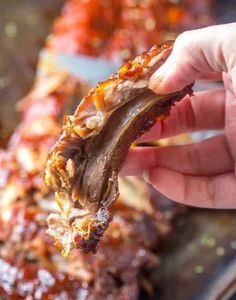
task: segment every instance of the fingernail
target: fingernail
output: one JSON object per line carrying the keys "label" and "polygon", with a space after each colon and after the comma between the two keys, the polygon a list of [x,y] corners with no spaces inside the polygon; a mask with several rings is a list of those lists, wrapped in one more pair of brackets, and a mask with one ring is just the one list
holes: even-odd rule
{"label": "fingernail", "polygon": [[163,75],[155,74],[151,77],[149,84],[149,88],[152,90],[156,91],[156,90],[158,91],[164,81],[164,77]]}
{"label": "fingernail", "polygon": [[150,181],[149,177],[150,173],[149,170],[146,170],[144,171],[142,176],[145,182],[150,183]]}

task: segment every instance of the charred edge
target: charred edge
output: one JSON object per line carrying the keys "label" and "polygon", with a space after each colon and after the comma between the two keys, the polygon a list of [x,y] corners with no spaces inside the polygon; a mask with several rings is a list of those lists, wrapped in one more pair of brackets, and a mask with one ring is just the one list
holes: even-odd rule
{"label": "charred edge", "polygon": [[85,254],[94,253],[94,254],[96,253],[98,248],[99,242],[104,233],[107,229],[112,219],[112,217],[110,217],[107,221],[106,223],[100,224],[96,226],[95,226],[93,231],[91,231],[90,237],[87,239],[82,238],[78,243],[77,242],[76,248],[81,249]]}

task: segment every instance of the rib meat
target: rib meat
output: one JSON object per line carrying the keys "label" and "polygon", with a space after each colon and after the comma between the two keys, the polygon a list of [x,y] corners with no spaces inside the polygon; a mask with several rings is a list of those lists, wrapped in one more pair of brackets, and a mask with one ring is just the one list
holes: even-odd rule
{"label": "rib meat", "polygon": [[[57,212],[57,208],[54,204],[52,191],[43,186],[43,165],[46,159],[46,153],[58,134],[60,127],[60,118],[66,107],[71,105],[71,99],[78,98],[81,85],[74,77],[63,73],[56,73],[37,80],[32,90],[20,105],[23,116],[22,122],[15,132],[6,150],[1,157],[2,185],[0,189],[0,295],[6,299],[52,299],[84,300],[125,299],[134,300],[138,298],[140,287],[141,269],[151,269],[158,265],[158,257],[151,252],[159,240],[168,234],[172,225],[165,216],[165,212],[158,211],[157,216],[151,204],[151,196],[146,184],[140,180],[132,182],[127,178],[122,184],[122,196],[113,208],[114,219],[104,237],[97,255],[84,255],[76,251],[72,252],[65,258],[60,255],[57,248],[53,244],[53,239],[45,233],[46,229],[46,219],[50,211]],[[129,186],[129,196],[125,195],[126,186]],[[128,213],[132,209],[132,214]]]}
{"label": "rib meat", "polygon": [[[47,227],[45,220],[50,212],[58,213],[58,206],[54,203],[52,190],[44,185],[43,170],[47,153],[60,131],[61,116],[73,106],[75,97],[78,104],[83,88],[74,76],[59,72],[50,73],[54,65],[54,61],[45,62],[40,59],[39,68],[46,68],[48,75],[37,79],[33,88],[29,94],[19,106],[22,115],[22,119],[5,150],[0,151],[0,285],[1,298],[14,300],[24,299],[111,300],[137,300],[145,276],[145,286],[152,284],[148,281],[145,274],[150,274],[150,270],[158,265],[158,257],[152,253],[160,241],[167,236],[173,227],[172,221],[174,216],[179,215],[181,207],[172,203],[170,207],[160,201],[156,191],[150,191],[148,185],[139,178],[120,178],[119,188],[121,195],[110,208],[113,218],[108,229],[105,233],[96,255],[85,255],[75,249],[66,257],[62,257],[53,243],[53,239],[45,233]],[[57,19],[52,33],[46,43],[49,49],[62,53],[82,54],[95,57],[102,56],[122,63],[155,43],[168,38],[172,38],[186,27],[209,25],[209,11],[211,0],[194,1],[190,0],[181,0],[176,4],[169,1],[146,0],[138,1],[122,0],[118,1],[106,0],[85,1],[79,0],[68,0],[64,5],[61,16]],[[70,237],[71,224],[65,219],[66,228],[60,225],[55,226],[59,236],[66,234],[65,239]],[[87,212],[77,208],[79,203],[75,203],[74,213],[82,214]],[[120,147],[109,148],[109,156],[113,154]],[[112,123],[112,130],[118,129],[108,118],[104,124]],[[68,162],[68,170],[73,168],[73,162]],[[133,139],[133,131],[126,136]],[[100,148],[99,137],[94,136]],[[61,220],[58,215],[54,215],[55,219]],[[202,19],[202,14],[208,15]]]}
{"label": "rib meat", "polygon": [[96,252],[99,240],[108,226],[111,219],[109,211],[110,204],[118,198],[118,175],[123,161],[130,145],[135,139],[150,128],[154,123],[157,117],[161,118],[167,115],[172,105],[191,92],[191,87],[187,87],[183,90],[169,95],[162,96],[153,94],[148,88],[149,79],[153,72],[161,66],[171,52],[173,43],[167,42],[159,46],[155,46],[149,51],[144,53],[123,65],[119,70],[117,74],[113,74],[107,81],[98,84],[83,100],[76,110],[74,116],[67,116],[60,139],[49,153],[46,170],[46,183],[56,190],[57,201],[61,209],[61,215],[52,215],[48,218],[49,232],[67,254],[73,247],[81,248],[85,252]]}

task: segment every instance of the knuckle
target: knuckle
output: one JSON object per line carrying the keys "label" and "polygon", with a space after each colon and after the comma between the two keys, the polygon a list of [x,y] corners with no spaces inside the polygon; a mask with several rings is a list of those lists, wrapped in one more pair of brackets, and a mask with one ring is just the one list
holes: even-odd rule
{"label": "knuckle", "polygon": [[183,187],[182,202],[183,204],[187,205],[189,201],[189,185],[186,179],[186,177],[184,177],[183,180]]}
{"label": "knuckle", "polygon": [[194,109],[192,103],[192,99],[188,98],[187,97],[188,101],[186,101],[187,105],[186,106],[187,110],[186,108],[186,123],[189,129],[192,130],[196,127],[196,121]]}
{"label": "knuckle", "polygon": [[[182,124],[180,124],[184,127],[188,128],[188,130],[190,130],[194,129],[196,123],[194,110],[192,102],[194,100],[188,96],[187,96],[182,100],[181,105],[179,103],[179,113]],[[178,105],[177,103],[176,107]]]}
{"label": "knuckle", "polygon": [[230,71],[230,76],[226,75],[224,75],[224,79],[226,80],[229,87],[230,87],[231,83],[232,85],[232,87],[234,95],[236,95],[235,91],[236,93],[236,65],[234,65]]}
{"label": "knuckle", "polygon": [[205,186],[206,194],[206,198],[208,205],[209,208],[214,208],[216,203],[215,204],[216,194],[216,188],[214,178],[210,177],[206,179],[206,188]]}
{"label": "knuckle", "polygon": [[191,145],[187,147],[189,148],[187,152],[186,150],[186,158],[189,165],[193,171],[195,173],[199,173],[201,171],[202,167],[202,161],[200,152],[198,148],[197,144],[191,144]]}
{"label": "knuckle", "polygon": [[191,31],[186,31],[182,33],[177,37],[175,42],[173,51],[179,52],[178,53],[178,54],[183,53],[188,53],[188,55],[192,55],[192,50],[197,47],[197,43],[199,34],[200,33],[195,30],[189,30]]}
{"label": "knuckle", "polygon": [[[232,117],[231,119],[226,121],[226,125],[224,130],[227,141],[229,146],[230,152],[234,160],[236,161],[236,138],[235,140],[236,132],[236,118]],[[235,112],[236,114],[236,111]]]}
{"label": "knuckle", "polygon": [[193,39],[192,38],[193,31],[186,31],[182,33],[176,38],[175,44],[175,48],[185,48],[186,44],[190,44],[189,41]]}

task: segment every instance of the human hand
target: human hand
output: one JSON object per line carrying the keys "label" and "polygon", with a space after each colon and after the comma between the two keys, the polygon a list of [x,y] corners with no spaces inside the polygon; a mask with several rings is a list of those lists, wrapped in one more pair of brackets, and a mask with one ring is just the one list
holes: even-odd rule
{"label": "human hand", "polygon": [[159,94],[164,94],[177,91],[190,84],[198,78],[211,80],[222,79],[224,84],[224,89],[220,89],[197,93],[192,97],[187,96],[173,107],[169,118],[154,125],[150,131],[141,137],[141,141],[149,141],[163,138],[186,132],[207,130],[224,129],[224,134],[193,144],[177,146],[134,148],[129,151],[121,175],[135,175],[142,176],[158,190],[171,199],[191,206],[218,208],[236,208],[236,100],[236,23],[214,26],[183,33],[176,40],[172,53],[165,63],[151,78],[150,87],[153,91]]}

